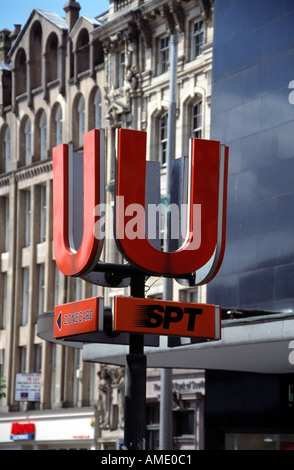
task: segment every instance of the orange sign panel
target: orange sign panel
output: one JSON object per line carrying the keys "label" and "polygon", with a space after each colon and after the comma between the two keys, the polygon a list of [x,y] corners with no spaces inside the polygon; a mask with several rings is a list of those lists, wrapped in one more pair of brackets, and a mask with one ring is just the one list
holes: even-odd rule
{"label": "orange sign panel", "polygon": [[57,306],[55,306],[54,313],[54,338],[62,338],[75,335],[99,331],[103,331],[103,315],[104,311],[103,298],[96,297],[88,299],[65,304]]}
{"label": "orange sign panel", "polygon": [[114,331],[164,335],[172,335],[186,337],[196,337],[210,339],[220,339],[220,307],[216,305],[155,300],[129,297],[115,297],[113,329]]}

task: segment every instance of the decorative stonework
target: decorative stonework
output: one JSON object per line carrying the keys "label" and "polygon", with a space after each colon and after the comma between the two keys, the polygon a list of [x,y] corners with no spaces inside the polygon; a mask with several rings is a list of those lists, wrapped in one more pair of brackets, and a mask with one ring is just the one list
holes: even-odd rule
{"label": "decorative stonework", "polygon": [[124,369],[121,367],[106,365],[102,365],[101,369],[98,373],[99,379],[99,391],[98,404],[99,424],[101,429],[106,430],[115,430],[119,428],[123,428],[124,424]]}
{"label": "decorative stonework", "polygon": [[44,174],[48,175],[48,173],[52,171],[52,161],[48,161],[48,162],[40,164],[35,166],[29,167],[23,170],[16,173],[15,176],[16,181],[19,182],[30,178],[34,178],[40,175]]}

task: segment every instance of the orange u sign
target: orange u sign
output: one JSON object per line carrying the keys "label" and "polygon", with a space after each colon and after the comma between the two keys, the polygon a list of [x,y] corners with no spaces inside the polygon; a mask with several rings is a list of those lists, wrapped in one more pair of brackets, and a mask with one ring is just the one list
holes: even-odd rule
{"label": "orange u sign", "polygon": [[[189,218],[188,237],[182,247],[174,252],[166,252],[158,250],[151,245],[146,236],[131,239],[123,234],[128,219],[120,206],[131,207],[137,204],[145,206],[146,164],[146,133],[140,131],[120,130],[118,144],[117,193],[116,224],[116,239],[121,251],[128,261],[144,271],[156,275],[167,275],[177,277],[190,273],[195,273],[195,285],[208,281],[215,275],[219,268],[223,258],[225,242],[226,204],[227,172],[228,168],[228,147],[222,146],[219,142],[193,138],[190,158],[189,207]],[[195,220],[195,206],[201,206],[201,216]],[[201,230],[200,243],[194,243],[197,231]]]}
{"label": "orange u sign", "polygon": [[80,247],[76,250],[71,241],[73,237],[69,230],[69,152],[68,145],[61,145],[53,149],[53,240],[55,259],[57,265],[59,269],[64,275],[77,276],[90,272],[99,260],[103,245],[103,239],[100,237],[94,237],[94,229],[95,220],[94,211],[95,207],[103,201],[104,195],[104,177],[103,159],[100,154],[100,132],[96,129],[84,135],[84,159],[83,163],[84,173],[83,227],[83,235]]}
{"label": "orange u sign", "polygon": [[[145,232],[144,222],[140,236],[128,236],[125,229],[133,214],[124,208],[140,207],[145,209],[146,165],[146,132],[120,129],[118,139],[116,203],[115,222],[115,239],[124,257],[133,265],[149,274],[173,276],[180,279],[181,275],[194,274],[194,285],[208,282],[218,271],[223,258],[225,243],[226,203],[228,159],[228,148],[215,141],[192,139],[190,166],[188,204],[189,220],[188,235],[182,246],[174,252],[163,252],[151,245]],[[100,131],[94,130],[84,135],[84,159],[83,234],[80,246],[77,250],[69,243],[72,237],[69,232],[68,159],[68,145],[62,145],[53,149],[53,238],[56,264],[64,275],[82,276],[91,272],[99,259],[103,244],[103,238],[95,226],[97,219],[97,206],[104,204],[104,160],[100,147]],[[201,212],[194,211],[195,207],[201,207]],[[201,233],[196,243],[197,234]]]}

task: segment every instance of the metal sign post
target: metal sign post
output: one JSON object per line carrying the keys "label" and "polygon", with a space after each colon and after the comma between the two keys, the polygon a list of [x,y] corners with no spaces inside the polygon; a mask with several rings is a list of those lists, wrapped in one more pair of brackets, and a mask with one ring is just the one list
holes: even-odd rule
{"label": "metal sign post", "polygon": [[[209,282],[216,274],[221,264],[225,246],[226,205],[228,162],[228,148],[215,141],[191,139],[190,166],[188,181],[188,205],[179,197],[176,206],[186,207],[188,215],[184,235],[167,233],[181,243],[179,249],[163,251],[150,242],[154,237],[152,224],[156,226],[156,215],[157,205],[146,196],[146,187],[151,174],[146,161],[146,132],[127,129],[119,129],[117,143],[117,162],[114,224],[114,234],[117,245],[127,263],[119,265],[101,262],[101,257],[105,235],[105,197],[103,145],[103,133],[95,129],[84,135],[83,170],[76,171],[77,181],[69,170],[74,163],[69,147],[63,144],[53,149],[53,236],[55,260],[60,271],[66,276],[77,276],[93,284],[112,288],[130,286],[132,299],[144,299],[146,276],[160,276],[167,279],[166,286],[171,287],[171,277],[182,285],[193,286]],[[126,357],[125,372],[125,429],[124,446],[126,450],[144,450],[146,446],[146,374],[147,360],[144,354],[144,338],[155,333],[151,328],[162,325],[162,330],[158,330],[157,335],[177,335],[186,329],[190,336],[197,335],[193,328],[205,324],[204,308],[182,305],[161,305],[155,312],[152,307],[138,324],[149,327],[148,331],[129,328],[129,353]],[[88,336],[106,333],[106,323],[101,304],[97,299],[87,299],[80,306],[76,303],[55,307],[54,333],[56,338],[83,339]],[[78,211],[78,217],[71,218],[74,187],[80,187],[83,183],[84,192],[80,196],[83,200],[83,208]],[[170,395],[171,377],[165,383],[167,392],[162,393],[162,404]],[[127,320],[133,313],[126,310],[123,328],[130,324]],[[181,182],[177,177],[173,185],[177,194]],[[82,226],[84,231],[79,245],[77,238]],[[165,286],[165,297],[172,295]],[[156,187],[160,180],[158,171]],[[138,215],[133,217],[133,208]],[[146,214],[148,221],[146,234]],[[155,242],[159,235],[155,233]],[[204,337],[211,337],[204,332]]]}
{"label": "metal sign post", "polygon": [[[145,450],[146,436],[146,365],[147,361],[144,352],[144,334],[130,334],[129,353],[126,358],[125,375],[125,415],[124,442],[125,448],[129,450]],[[131,276],[131,296],[140,298],[144,298],[145,290],[145,277],[144,272],[139,272]]]}

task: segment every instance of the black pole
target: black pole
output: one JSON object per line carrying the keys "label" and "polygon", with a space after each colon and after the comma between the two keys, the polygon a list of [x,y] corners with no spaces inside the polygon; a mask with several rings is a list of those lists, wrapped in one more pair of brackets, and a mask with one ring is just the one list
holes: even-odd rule
{"label": "black pole", "polygon": [[[124,438],[124,445],[127,450],[145,450],[146,438],[146,357],[144,354],[144,335],[138,334],[130,334],[129,354],[126,356],[125,377],[125,415]],[[145,276],[143,272],[138,272],[131,277],[131,297],[144,298],[145,282]]]}

